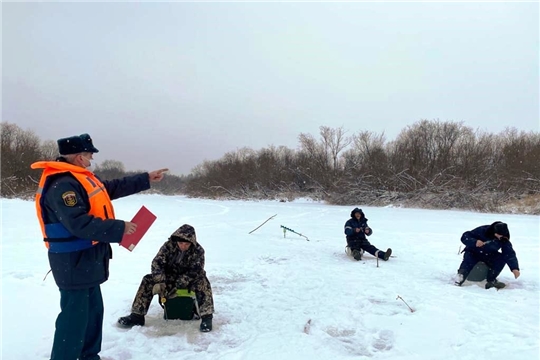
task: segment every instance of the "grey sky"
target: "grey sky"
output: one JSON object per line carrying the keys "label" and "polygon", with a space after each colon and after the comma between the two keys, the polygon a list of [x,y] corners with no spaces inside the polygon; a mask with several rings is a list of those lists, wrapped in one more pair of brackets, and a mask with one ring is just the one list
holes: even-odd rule
{"label": "grey sky", "polygon": [[225,152],[246,146],[257,149],[271,145],[297,148],[300,132],[318,135],[318,126],[343,127],[351,134],[363,130],[386,133],[388,141],[394,139],[402,129],[422,119],[461,121],[468,126],[498,133],[509,125],[527,131],[539,131],[539,3],[396,3],[3,3],[2,8],[2,120],[34,130],[44,141],[89,132],[100,151],[95,160],[115,159],[122,161],[128,170],[168,167],[176,174],[186,174],[201,161],[219,159]]}

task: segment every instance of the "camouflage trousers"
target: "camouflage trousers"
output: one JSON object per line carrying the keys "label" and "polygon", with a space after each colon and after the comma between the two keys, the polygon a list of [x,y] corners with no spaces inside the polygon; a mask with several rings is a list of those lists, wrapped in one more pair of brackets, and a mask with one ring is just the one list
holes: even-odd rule
{"label": "camouflage trousers", "polygon": [[[156,284],[151,274],[147,274],[143,278],[133,302],[131,312],[142,315],[146,315],[150,306],[153,296],[152,290],[154,285]],[[203,276],[193,286],[193,291],[195,292],[199,307],[200,316],[213,314],[214,310],[213,297],[210,283],[206,276]],[[176,288],[176,279],[166,277],[165,281],[167,294],[173,293]]]}

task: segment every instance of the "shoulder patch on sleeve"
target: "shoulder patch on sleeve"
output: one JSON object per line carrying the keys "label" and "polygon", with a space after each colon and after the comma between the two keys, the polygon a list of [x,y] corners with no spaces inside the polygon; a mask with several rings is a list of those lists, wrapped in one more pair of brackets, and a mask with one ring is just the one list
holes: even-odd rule
{"label": "shoulder patch on sleeve", "polygon": [[76,205],[77,203],[77,198],[75,192],[71,191],[67,191],[62,194],[62,198],[66,206],[72,207]]}

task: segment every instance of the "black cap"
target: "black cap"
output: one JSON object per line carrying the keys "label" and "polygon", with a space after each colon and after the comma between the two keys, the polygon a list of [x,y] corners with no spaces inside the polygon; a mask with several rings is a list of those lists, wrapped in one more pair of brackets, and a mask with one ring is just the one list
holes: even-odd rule
{"label": "black cap", "polygon": [[504,237],[509,239],[510,237],[509,231],[506,223],[500,222],[494,224],[494,231],[495,233],[503,236]]}
{"label": "black cap", "polygon": [[82,135],[63,138],[57,140],[58,147],[60,155],[64,155],[75,154],[85,152],[96,153],[100,151],[93,146],[92,139],[89,134],[80,134]]}

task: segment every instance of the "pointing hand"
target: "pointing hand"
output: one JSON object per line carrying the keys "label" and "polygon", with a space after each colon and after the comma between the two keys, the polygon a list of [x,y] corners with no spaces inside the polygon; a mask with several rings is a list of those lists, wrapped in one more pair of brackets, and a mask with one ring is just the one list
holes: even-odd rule
{"label": "pointing hand", "polygon": [[165,172],[169,171],[169,169],[168,168],[165,168],[157,170],[150,172],[149,173],[149,178],[150,182],[158,182],[162,180]]}

